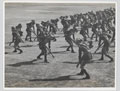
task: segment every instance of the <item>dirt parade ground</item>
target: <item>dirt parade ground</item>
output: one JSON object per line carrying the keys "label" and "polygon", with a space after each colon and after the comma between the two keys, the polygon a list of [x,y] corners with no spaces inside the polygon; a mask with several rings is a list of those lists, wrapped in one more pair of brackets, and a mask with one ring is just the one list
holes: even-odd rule
{"label": "dirt parade ground", "polygon": [[[104,60],[99,60],[101,56],[101,48],[100,48],[95,55],[94,51],[97,49],[98,45],[98,41],[97,43],[94,38],[93,42],[93,46],[95,46],[89,50],[92,54],[93,58],[90,63],[85,66],[86,69],[90,76],[90,79],[81,79],[84,75],[83,76],[75,75],[80,72],[80,67],[76,68],[76,66],[78,62],[78,49],[77,45],[74,44],[73,49],[74,47],[75,53],[71,53],[70,51],[66,51],[68,44],[65,40],[65,38],[62,30],[62,26],[59,21],[58,23],[59,31],[55,34],[57,41],[51,43],[51,51],[54,56],[54,59],[51,54],[48,54],[48,58],[47,58],[49,63],[44,63],[44,57],[41,58],[43,59],[37,59],[37,57],[41,51],[38,46],[38,42],[36,41],[31,42],[27,41],[25,41],[26,31],[25,32],[26,27],[26,23],[27,23],[34,19],[36,23],[40,23],[42,21],[46,21],[51,19],[58,18],[63,15],[71,15],[79,13],[84,13],[92,10],[95,11],[102,10],[107,8],[114,7],[114,4],[107,4],[109,5],[101,4],[95,4],[91,5],[87,4],[76,4],[78,5],[72,4],[66,4],[68,5],[62,4],[16,4],[18,3],[11,4],[7,3],[6,5],[5,3],[5,65],[4,63],[5,71],[5,87],[58,87],[114,87],[115,85],[115,50],[114,43],[111,44],[109,51],[109,55],[111,55],[114,59],[113,63],[108,61],[110,60],[106,57],[105,56]],[[20,23],[21,23],[23,27],[22,28],[23,34],[22,38],[24,41],[24,43],[20,43],[20,46],[24,53],[20,54],[13,52],[14,48],[12,43],[10,47],[9,45],[9,41],[10,43],[12,39],[11,26],[15,26]],[[75,36],[79,36],[79,34],[75,34]],[[35,37],[34,33],[32,36]],[[91,37],[91,32],[90,35]]]}

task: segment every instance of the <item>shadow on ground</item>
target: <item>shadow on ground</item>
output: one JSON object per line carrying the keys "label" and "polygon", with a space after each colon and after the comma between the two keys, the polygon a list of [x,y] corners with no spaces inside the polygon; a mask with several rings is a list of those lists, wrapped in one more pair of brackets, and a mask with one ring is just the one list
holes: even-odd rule
{"label": "shadow on ground", "polygon": [[[36,59],[34,59],[31,61],[20,62],[18,63],[13,64],[9,64],[6,66],[18,67],[22,66],[23,65],[34,65],[39,63],[35,63],[34,62],[38,60]],[[45,62],[40,62],[40,63],[44,63]]]}
{"label": "shadow on ground", "polygon": [[55,52],[51,52],[54,54],[64,54],[68,51],[57,51]]}
{"label": "shadow on ground", "polygon": [[[91,61],[86,64],[95,63],[112,63],[108,61],[104,61],[98,60],[100,61],[94,60]],[[70,61],[66,62],[68,61],[62,63],[71,64],[77,64],[79,62],[68,62]]]}
{"label": "shadow on ground", "polygon": [[48,79],[34,79],[28,80],[32,82],[33,81],[59,81],[72,80],[84,80],[84,78],[70,78],[70,76],[76,76],[74,75],[70,75],[66,76],[61,76],[56,78]]}

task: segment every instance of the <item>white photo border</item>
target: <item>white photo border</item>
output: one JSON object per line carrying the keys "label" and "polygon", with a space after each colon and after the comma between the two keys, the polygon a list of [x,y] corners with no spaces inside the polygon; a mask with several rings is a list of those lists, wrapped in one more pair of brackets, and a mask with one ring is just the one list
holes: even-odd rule
{"label": "white photo border", "polygon": [[[118,39],[119,35],[118,35],[119,33],[117,29],[119,29],[117,25],[120,24],[120,23],[117,22],[118,18],[119,20],[118,15],[118,1],[116,0],[100,0],[102,1],[94,0],[83,0],[85,1],[77,0],[72,0],[66,1],[68,0],[64,1],[66,0],[4,0],[3,2],[2,0],[2,4],[0,1],[0,5],[2,5],[2,7],[0,7],[0,10],[4,11],[2,13],[2,17],[0,19],[4,21],[0,22],[1,26],[3,25],[3,27],[1,29],[2,31],[0,36],[2,36],[2,39],[0,39],[0,48],[1,46],[0,50],[3,52],[0,54],[0,60],[1,58],[2,62],[0,62],[1,65],[2,63],[2,66],[0,66],[2,70],[1,73],[3,73],[2,77],[1,76],[0,78],[2,78],[2,86],[0,83],[0,85],[3,87],[1,87],[2,89],[6,91],[6,90],[10,91],[8,90],[13,91],[22,91],[26,90],[33,91],[37,90],[38,91],[38,90],[41,91],[45,90],[47,91],[47,90],[51,91],[49,90],[54,91],[52,90],[56,91],[60,90],[64,91],[62,90],[75,91],[116,91],[118,86],[117,84],[118,80],[116,79],[119,79],[117,75],[118,71],[118,66],[119,68],[118,64],[120,64],[119,60],[118,56],[119,57],[118,53],[119,53],[118,51],[119,47],[118,49],[119,41],[118,43],[119,37]],[[92,88],[5,88],[5,66],[4,68],[5,63],[4,65],[5,59],[5,53],[4,55],[5,51],[4,45],[5,41],[5,30],[4,32],[5,28],[5,3],[7,2],[12,3],[16,2],[14,3],[34,3],[32,2],[37,3],[115,3],[116,9],[116,30],[117,30],[116,34],[115,38],[116,36],[116,42],[115,53],[116,51],[115,56],[115,62],[116,60],[115,65],[115,87],[111,87],[107,88],[106,87],[102,88],[96,88],[98,87]],[[120,77],[120,74],[119,75]],[[0,90],[2,91],[1,89]]]}

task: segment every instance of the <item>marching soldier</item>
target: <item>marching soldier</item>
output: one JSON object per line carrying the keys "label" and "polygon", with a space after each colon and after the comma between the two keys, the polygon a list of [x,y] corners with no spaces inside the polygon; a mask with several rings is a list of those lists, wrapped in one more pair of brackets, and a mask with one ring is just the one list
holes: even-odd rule
{"label": "marching soldier", "polygon": [[20,49],[19,43],[24,41],[21,39],[22,34],[21,36],[21,33],[17,30],[15,28],[15,33],[14,46],[14,51],[12,52],[17,52],[18,49],[20,55],[23,51]]}
{"label": "marching soldier", "polygon": [[27,26],[26,30],[27,34],[25,39],[27,42],[29,36],[30,42],[32,42],[32,35],[31,37],[32,33],[31,35],[32,31],[36,36],[35,31],[35,29],[34,24],[35,26],[35,21],[33,19],[31,22],[26,24]]}
{"label": "marching soldier", "polygon": [[[77,46],[78,44],[79,49],[78,54],[79,52],[78,56],[79,55],[78,59],[79,57],[79,60],[76,66],[77,68],[80,64],[80,69],[81,69],[80,73],[76,74],[79,75],[85,75],[83,74],[87,75],[82,79],[90,79],[90,76],[84,67],[85,67],[86,64],[89,63],[92,58],[92,54],[88,51],[90,47],[91,49],[93,46],[92,45],[92,41],[87,42],[89,43],[89,45],[85,45],[87,44],[82,41],[84,40],[79,40],[77,41],[76,42]],[[88,49],[88,47],[89,47],[89,48]]]}
{"label": "marching soldier", "polygon": [[43,32],[42,30],[38,36],[39,43],[39,47],[41,51],[41,52],[37,57],[37,59],[41,59],[41,56],[44,55],[44,62],[47,63],[48,63],[47,58],[47,52],[45,40],[45,34]]}
{"label": "marching soldier", "polygon": [[16,36],[16,31],[15,27],[12,26],[11,28],[12,34],[12,42],[9,43],[9,47],[12,43],[14,43]]}
{"label": "marching soldier", "polygon": [[[99,47],[103,45],[102,50],[101,56],[100,60],[104,60],[104,55],[110,59],[109,63],[110,62],[113,62],[113,59],[108,53],[110,45],[110,41],[109,38],[112,37],[108,34],[104,32],[103,33],[99,35],[99,46],[97,47]],[[101,44],[102,39],[103,41]]]}

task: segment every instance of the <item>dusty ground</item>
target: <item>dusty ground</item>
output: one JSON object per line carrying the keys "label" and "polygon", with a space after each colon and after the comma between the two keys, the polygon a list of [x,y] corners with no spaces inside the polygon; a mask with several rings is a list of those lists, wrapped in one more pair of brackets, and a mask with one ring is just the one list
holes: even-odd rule
{"label": "dusty ground", "polygon": [[[50,12],[46,11],[46,12],[50,14],[49,16],[42,12],[42,14],[38,15],[38,9],[42,9],[43,11],[48,9],[41,6],[42,7],[38,8],[40,6],[35,6],[29,7],[27,6],[22,12],[21,6],[18,6],[20,8],[13,8],[17,6],[14,6],[13,4],[11,8],[8,4],[6,7],[5,29],[6,27],[5,34],[5,83],[5,87],[114,87],[115,75],[115,62],[109,63],[108,64],[109,59],[105,58],[105,60],[103,61],[98,61],[99,57],[100,59],[100,54],[93,54],[93,62],[87,65],[86,64],[86,68],[89,73],[91,77],[92,78],[88,80],[84,80],[80,79],[83,77],[75,75],[80,71],[79,68],[76,68],[76,64],[78,60],[78,49],[76,45],[74,45],[75,53],[66,52],[66,46],[68,45],[65,41],[62,33],[60,32],[57,33],[57,40],[56,42],[52,42],[52,52],[55,57],[53,59],[51,55],[48,55],[48,61],[51,63],[43,63],[43,59],[35,61],[36,60],[36,56],[40,53],[40,51],[37,45],[39,43],[35,42],[29,42],[21,43],[21,48],[24,52],[21,54],[13,53],[13,48],[12,46],[8,46],[8,42],[11,41],[11,34],[10,27],[13,25],[17,25],[18,23],[22,23],[23,25],[23,32],[25,29],[25,23],[30,21],[33,18],[39,22],[41,20],[37,20],[41,17],[43,17],[42,20],[46,19],[50,16],[54,13],[58,12],[54,12],[51,14]],[[111,46],[109,54],[113,57],[115,57],[114,47]],[[96,48],[98,42],[94,42],[94,48],[90,51],[93,53]],[[67,9],[71,14],[76,12],[69,11],[72,7],[68,7],[64,9]],[[66,14],[64,10],[63,9],[59,11],[61,12],[63,13],[61,14]],[[49,9],[54,10],[56,6],[52,7],[52,5]],[[93,9],[93,7],[88,9],[85,7],[87,11]],[[59,14],[53,14],[57,16],[54,17],[56,17],[60,16],[59,12],[58,13]],[[100,9],[100,6],[95,9]],[[25,31],[24,33],[23,40],[25,36]],[[82,5],[82,8],[80,7],[81,10],[83,7]],[[103,7],[106,8],[106,7],[107,6]],[[24,12],[24,14],[21,13]],[[76,8],[75,6],[74,9]],[[63,10],[64,12],[61,11]],[[34,16],[35,16],[37,17],[33,17]]]}

